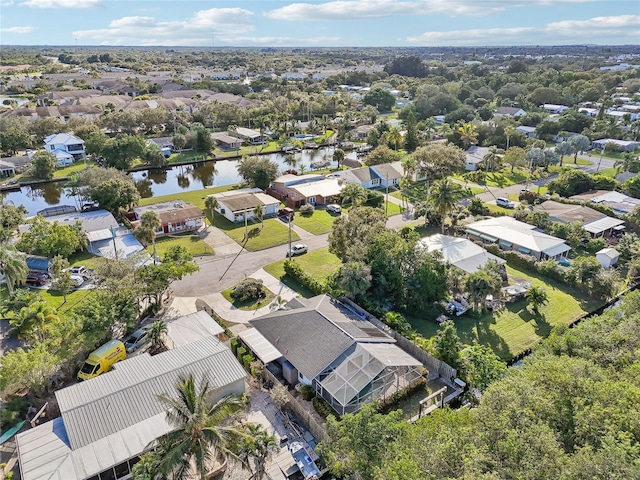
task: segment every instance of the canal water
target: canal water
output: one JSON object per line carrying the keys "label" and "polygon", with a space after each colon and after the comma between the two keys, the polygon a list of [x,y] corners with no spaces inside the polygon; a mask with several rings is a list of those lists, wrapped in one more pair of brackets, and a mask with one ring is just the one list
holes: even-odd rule
{"label": "canal water", "polygon": [[[208,162],[190,165],[176,166],[166,170],[149,170],[130,173],[142,197],[146,198],[205,188],[236,184],[242,181],[237,172],[238,160],[222,160],[214,162]],[[80,207],[81,200],[71,195],[69,190],[64,187],[64,182],[53,182],[31,187],[25,186],[18,191],[6,192],[6,200],[12,202],[16,205],[22,204],[26,207],[30,215],[34,215],[42,209],[60,204]],[[307,150],[293,154],[299,163],[305,165],[305,172],[311,172],[311,164],[317,162],[328,161],[332,167],[338,166],[332,161],[333,147],[327,147],[316,150]],[[277,163],[281,173],[291,167],[284,163],[284,154],[274,153],[263,156]],[[346,156],[356,158],[355,152],[351,152]]]}

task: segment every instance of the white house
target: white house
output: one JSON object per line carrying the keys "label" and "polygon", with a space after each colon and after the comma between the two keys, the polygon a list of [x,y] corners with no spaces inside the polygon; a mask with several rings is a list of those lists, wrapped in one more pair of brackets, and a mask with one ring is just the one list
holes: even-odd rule
{"label": "white house", "polygon": [[601,264],[603,268],[607,269],[617,264],[620,255],[618,251],[613,248],[608,247],[602,249],[596,253],[596,260]]}
{"label": "white house", "polygon": [[523,133],[527,138],[537,138],[536,128],[535,127],[525,126],[518,126],[517,128],[516,126],[516,131]]}
{"label": "white house", "polygon": [[489,152],[489,148],[487,147],[471,146],[466,152],[465,165],[466,171],[476,171],[483,160],[484,156]]}
{"label": "white house", "polygon": [[58,133],[46,137],[44,141],[45,145],[45,150],[54,154],[58,159],[58,153],[63,157],[68,159],[70,154],[73,160],[82,159],[86,157],[85,150],[85,144],[83,140],[68,133]]}
{"label": "white house", "polygon": [[401,162],[390,163],[375,165],[370,167],[374,174],[380,178],[380,187],[394,187],[398,185],[403,176],[403,170]]}
{"label": "white house", "polygon": [[533,256],[538,260],[552,259],[559,260],[571,249],[564,240],[547,234],[538,230],[535,226],[516,220],[511,217],[505,216],[478,221],[467,225],[466,232],[470,237],[487,243],[497,243],[502,250],[511,250]]}
{"label": "white house", "polygon": [[219,206],[216,211],[232,222],[240,222],[247,220],[256,218],[254,211],[257,207],[261,208],[263,217],[272,216],[276,216],[281,201],[265,193],[259,188],[235,190],[210,195],[218,200]]}
{"label": "white house", "polygon": [[498,117],[502,116],[511,117],[518,117],[526,115],[526,111],[520,108],[516,107],[499,107],[496,111],[494,115]]}
{"label": "white house", "polygon": [[227,131],[230,136],[236,137],[253,145],[257,145],[265,143],[264,136],[259,132],[255,130],[247,128],[242,127],[238,127],[234,130]]}
{"label": "white house", "polygon": [[540,107],[547,113],[556,114],[560,114],[569,109],[569,107],[564,105],[550,104],[545,104]]}
{"label": "white house", "polygon": [[438,234],[420,239],[419,245],[430,252],[440,252],[443,261],[456,267],[467,273],[474,273],[480,269],[491,260],[495,261],[500,265],[506,264],[505,260],[490,253],[469,239]]}
{"label": "white house", "polygon": [[352,169],[341,172],[341,177],[346,183],[353,184],[357,184],[367,189],[379,187],[380,185],[380,179],[370,168],[366,166],[361,168]]}
{"label": "white house", "polygon": [[632,152],[640,147],[640,142],[627,140],[623,140],[608,138],[596,140],[592,141],[592,148],[599,150],[605,149],[607,144],[614,144],[618,146],[618,151],[627,152]]}

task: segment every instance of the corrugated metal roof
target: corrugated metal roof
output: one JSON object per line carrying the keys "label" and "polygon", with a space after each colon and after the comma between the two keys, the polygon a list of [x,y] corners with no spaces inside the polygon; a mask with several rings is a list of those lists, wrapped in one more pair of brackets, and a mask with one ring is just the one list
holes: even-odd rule
{"label": "corrugated metal roof", "polygon": [[598,234],[604,232],[617,226],[625,224],[624,220],[619,219],[612,217],[607,216],[601,219],[585,224],[583,227],[586,231],[594,234]]}
{"label": "corrugated metal roof", "polygon": [[225,330],[206,312],[201,310],[173,320],[167,323],[167,334],[173,343],[175,348],[191,343],[205,337],[218,335]]}
{"label": "corrugated metal roof", "polygon": [[241,331],[238,335],[243,342],[257,355],[262,362],[266,364],[282,357],[282,355],[255,327]]}
{"label": "corrugated metal roof", "polygon": [[153,357],[146,354],[119,362],[112,371],[87,381],[57,391],[56,395],[71,447],[76,449],[89,444],[164,411],[166,407],[158,401],[157,395],[173,392],[178,376],[192,374],[197,380],[206,374],[212,385],[218,387],[230,384],[245,377],[245,372],[228,348],[214,337],[207,337],[179,348],[162,353]]}

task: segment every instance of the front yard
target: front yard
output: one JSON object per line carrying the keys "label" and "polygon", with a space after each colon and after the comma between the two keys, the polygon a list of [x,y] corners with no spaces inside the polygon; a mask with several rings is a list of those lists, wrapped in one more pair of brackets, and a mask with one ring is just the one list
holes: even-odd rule
{"label": "front yard", "polygon": [[[235,223],[230,221],[216,212],[214,225],[225,233],[240,245],[244,244],[246,237],[248,237],[245,248],[250,251],[262,250],[287,243],[289,238],[289,230],[288,226],[278,219],[274,218],[265,219],[262,225],[259,220],[249,220],[246,229],[243,222]],[[292,243],[300,239],[295,231],[291,231],[291,237]],[[207,211],[207,219],[211,216]]]}
{"label": "front yard", "polygon": [[[156,253],[161,259],[163,256],[170,247],[177,246],[183,246],[192,256],[215,255],[214,249],[195,233],[190,234],[185,234],[168,237],[160,237],[156,239]],[[152,245],[150,245],[144,250],[152,256]]]}
{"label": "front yard", "polygon": [[331,231],[334,222],[340,215],[330,213],[325,210],[316,209],[311,216],[306,216],[302,215],[298,212],[295,217],[293,224],[314,235],[319,235],[327,233]]}
{"label": "front yard", "polygon": [[[541,338],[545,338],[555,325],[567,324],[600,306],[603,302],[591,298],[579,291],[554,281],[507,266],[509,282],[528,281],[533,285],[541,286],[546,290],[549,300],[549,304],[540,308],[541,314],[537,317],[528,311],[526,299],[507,304],[505,308],[495,313],[486,311],[478,316],[470,311],[460,317],[453,317],[461,340],[464,344],[471,344],[475,341],[488,345],[504,360],[508,360],[536,344]],[[415,330],[428,339],[438,331],[438,325],[432,316],[407,317]]]}

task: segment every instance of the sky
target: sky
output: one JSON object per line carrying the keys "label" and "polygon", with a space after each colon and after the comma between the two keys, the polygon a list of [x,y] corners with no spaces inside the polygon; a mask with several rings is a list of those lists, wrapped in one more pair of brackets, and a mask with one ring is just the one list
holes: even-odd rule
{"label": "sky", "polygon": [[289,47],[475,46],[599,44],[603,45],[640,44],[640,0],[361,0],[305,1],[298,2],[259,0],[196,1],[160,0],[0,0],[0,45],[76,45]]}

